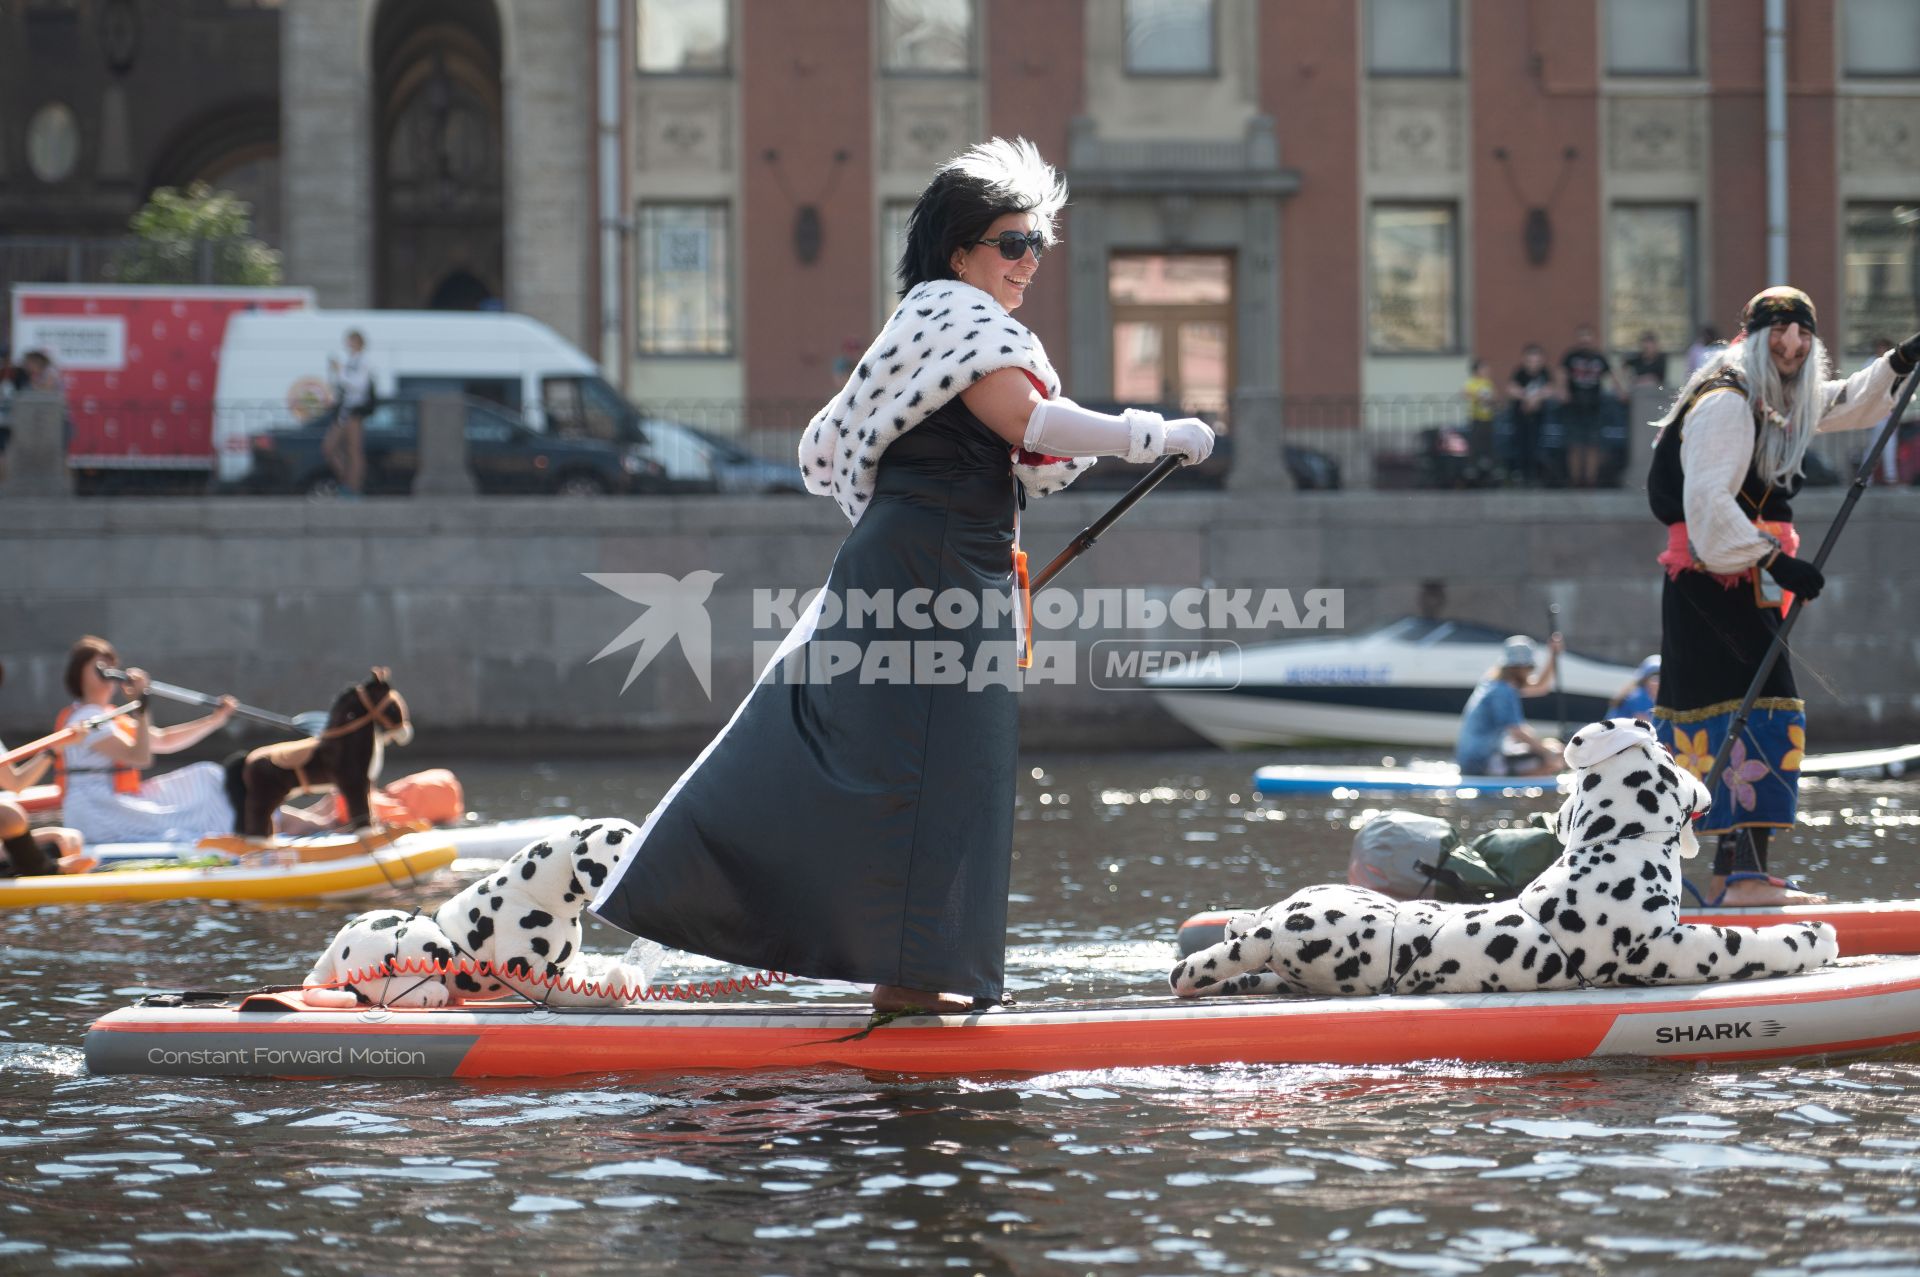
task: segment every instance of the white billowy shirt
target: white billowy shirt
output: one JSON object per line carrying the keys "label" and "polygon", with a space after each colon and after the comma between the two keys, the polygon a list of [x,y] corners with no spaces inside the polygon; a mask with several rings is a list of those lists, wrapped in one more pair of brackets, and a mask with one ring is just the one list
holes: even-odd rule
{"label": "white billowy shirt", "polygon": [[372,368],[365,351],[356,353],[349,353],[338,362],[337,383],[340,404],[343,408],[364,409],[371,403]]}
{"label": "white billowy shirt", "polygon": [[[1756,529],[1737,496],[1752,463],[1756,436],[1748,398],[1735,390],[1711,390],[1694,404],[1684,418],[1679,454],[1685,479],[1684,500],[1688,538],[1694,557],[1712,573],[1729,574],[1744,572],[1774,551],[1775,543]],[[1867,428],[1881,422],[1887,415],[1896,378],[1887,359],[1882,357],[1847,379],[1821,382],[1819,389],[1824,407],[1816,431],[1824,433]]]}

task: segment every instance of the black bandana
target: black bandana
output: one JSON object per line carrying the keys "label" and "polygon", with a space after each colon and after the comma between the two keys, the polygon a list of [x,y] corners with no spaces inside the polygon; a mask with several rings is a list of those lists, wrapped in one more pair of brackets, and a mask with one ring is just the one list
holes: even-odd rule
{"label": "black bandana", "polygon": [[1742,316],[1743,331],[1750,334],[1768,329],[1779,323],[1797,323],[1810,334],[1817,331],[1815,306],[1809,296],[1799,289],[1784,285],[1769,288],[1756,295],[1747,303]]}

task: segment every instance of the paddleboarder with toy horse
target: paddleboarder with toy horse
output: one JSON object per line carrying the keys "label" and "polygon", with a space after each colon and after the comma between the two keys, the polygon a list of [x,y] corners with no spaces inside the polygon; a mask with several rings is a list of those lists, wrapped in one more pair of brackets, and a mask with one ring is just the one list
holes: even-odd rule
{"label": "paddleboarder with toy horse", "polygon": [[141,669],[118,670],[119,658],[111,642],[89,634],[76,641],[68,657],[63,681],[75,700],[55,718],[56,731],[75,721],[103,717],[123,690],[143,707],[127,719],[104,720],[83,738],[65,746],[56,757],[55,772],[62,790],[63,818],[89,842],[188,841],[232,831],[234,815],[225,794],[223,769],[216,763],[201,762],[144,778],[141,773],[158,756],[185,750],[225,726],[240,706],[232,697],[218,697],[209,715],[167,728],[152,727],[145,705],[150,677]]}

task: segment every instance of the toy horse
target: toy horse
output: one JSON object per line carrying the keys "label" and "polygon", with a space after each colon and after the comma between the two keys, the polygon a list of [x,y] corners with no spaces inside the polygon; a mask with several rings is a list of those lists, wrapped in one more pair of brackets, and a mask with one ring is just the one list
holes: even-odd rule
{"label": "toy horse", "polygon": [[324,729],[315,737],[260,747],[228,761],[226,790],[235,810],[237,832],[248,837],[270,837],[274,812],[290,795],[336,789],[346,801],[348,829],[363,829],[372,824],[369,793],[380,766],[384,744],[405,745],[413,736],[406,702],[391,685],[387,667],[373,667],[367,680],[347,687],[332,704]]}

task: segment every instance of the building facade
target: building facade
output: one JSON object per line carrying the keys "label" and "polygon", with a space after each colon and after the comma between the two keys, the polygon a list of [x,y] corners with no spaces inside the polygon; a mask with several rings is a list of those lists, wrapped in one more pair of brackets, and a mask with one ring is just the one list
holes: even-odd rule
{"label": "building facade", "polygon": [[130,0],[20,0],[0,6],[0,237],[44,242],[38,254],[23,248],[8,277],[48,283],[88,274],[99,265],[85,245],[118,237],[152,189],[202,180],[233,191],[252,203],[256,228],[270,242],[280,242],[279,13],[273,5],[240,2],[159,7]]}
{"label": "building facade", "polygon": [[536,316],[584,346],[596,338],[595,5],[564,0],[19,0],[0,7],[0,263],[7,282],[82,282],[103,277],[130,218],[154,188],[202,181],[233,190],[252,204],[256,234],[283,252],[287,282],[311,285],[327,307],[508,308]]}
{"label": "building facade", "polygon": [[[285,252],[288,282],[314,285],[326,306],[497,306],[536,315],[595,355],[636,400],[745,404],[745,423],[782,420],[827,396],[889,308],[905,211],[935,165],[969,141],[1024,134],[1069,174],[1064,240],[1024,310],[1079,400],[1165,403],[1222,417],[1236,431],[1367,424],[1381,404],[1458,395],[1468,356],[1485,355],[1499,381],[1529,341],[1557,356],[1583,324],[1619,352],[1648,330],[1676,357],[1704,323],[1729,333],[1743,300],[1768,280],[1767,0],[643,0],[15,0],[0,12],[0,237],[116,235],[152,187],[204,178],[252,200],[261,234]],[[1920,124],[1920,5],[1910,0],[1787,0],[1784,31],[1788,276],[1817,297],[1829,346],[1851,359],[1914,328]],[[72,255],[34,268],[42,280],[85,265]]]}
{"label": "building facade", "polygon": [[532,0],[284,0],[280,32],[288,279],[315,286],[323,305],[466,309],[496,307],[532,314],[582,346],[593,337],[593,77],[594,7],[585,4]]}
{"label": "building facade", "polygon": [[[637,0],[630,95],[632,391],[641,398],[776,400],[821,398],[888,308],[903,212],[934,165],[965,143],[992,134],[1025,134],[1069,174],[1064,251],[1048,262],[1023,314],[1043,336],[1077,398],[1181,403],[1190,409],[1267,416],[1276,397],[1298,418],[1355,425],[1365,402],[1458,394],[1469,355],[1485,354],[1501,381],[1529,341],[1557,356],[1583,324],[1621,353],[1649,330],[1676,359],[1705,323],[1728,335],[1744,300],[1768,282],[1765,0],[920,0]],[[1920,198],[1920,8],[1905,0],[1791,0],[1784,8],[1788,276],[1817,297],[1829,346],[1850,358],[1916,327],[1913,222]]]}

